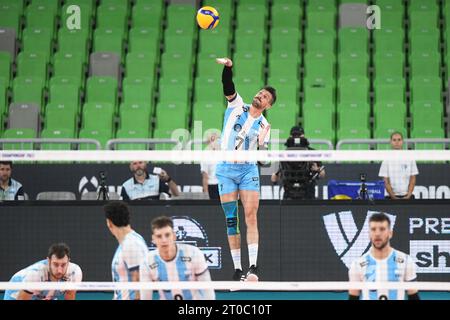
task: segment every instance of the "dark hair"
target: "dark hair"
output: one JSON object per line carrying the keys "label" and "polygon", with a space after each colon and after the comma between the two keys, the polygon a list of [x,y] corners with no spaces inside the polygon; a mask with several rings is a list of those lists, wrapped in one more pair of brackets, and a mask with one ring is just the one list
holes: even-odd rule
{"label": "dark hair", "polygon": [[118,201],[114,201],[109,203],[104,206],[104,210],[106,218],[110,220],[115,226],[120,227],[128,226],[130,223],[130,212],[128,206],[123,202]]}
{"label": "dark hair", "polygon": [[50,258],[54,255],[55,255],[57,259],[61,259],[65,257],[66,255],[70,260],[70,249],[67,244],[63,243],[55,243],[50,246],[47,257]]}
{"label": "dark hair", "polygon": [[2,165],[9,166],[12,170],[12,161],[0,161],[0,165]]}
{"label": "dark hair", "polygon": [[267,91],[271,94],[272,98],[271,106],[272,105],[274,105],[276,101],[277,97],[276,93],[276,89],[270,86],[266,86],[262,88]]}
{"label": "dark hair", "polygon": [[372,222],[382,222],[387,221],[389,226],[391,225],[391,222],[389,218],[385,213],[380,212],[372,215],[369,219],[369,223]]}
{"label": "dark hair", "polygon": [[174,225],[173,224],[173,220],[169,217],[165,216],[161,216],[152,220],[151,224],[152,230],[164,228],[164,227],[169,226],[173,229]]}
{"label": "dark hair", "polygon": [[397,131],[393,132],[390,136],[390,140],[392,140],[393,136],[396,135],[400,135],[403,141],[403,134],[400,132]]}

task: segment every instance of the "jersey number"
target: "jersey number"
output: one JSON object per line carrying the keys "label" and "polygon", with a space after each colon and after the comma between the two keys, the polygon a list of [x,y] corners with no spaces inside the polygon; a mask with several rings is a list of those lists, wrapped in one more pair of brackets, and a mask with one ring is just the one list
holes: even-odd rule
{"label": "jersey number", "polygon": [[235,140],[238,140],[238,144],[235,146],[235,150],[238,150],[241,146],[243,143],[245,139],[239,136],[235,138],[237,139]]}

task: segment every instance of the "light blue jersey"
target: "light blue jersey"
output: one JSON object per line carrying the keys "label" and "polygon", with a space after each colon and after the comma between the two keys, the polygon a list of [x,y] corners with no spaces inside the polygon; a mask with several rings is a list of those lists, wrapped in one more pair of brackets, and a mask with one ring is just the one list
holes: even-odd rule
{"label": "light blue jersey", "polygon": [[[155,281],[209,281],[210,277],[208,267],[204,255],[201,250],[194,246],[186,244],[176,244],[177,248],[177,252],[175,258],[170,261],[164,261],[157,250],[151,251],[146,262],[140,269],[140,281],[148,282]],[[214,290],[185,290],[176,289],[172,290],[159,290],[159,298],[162,300],[202,300],[215,298]],[[152,299],[152,291],[141,291],[141,299]]]}
{"label": "light blue jersey", "polygon": [[[250,114],[250,105],[244,103],[242,97],[237,93],[236,97],[231,101],[228,102],[228,106],[225,112],[224,121],[221,138],[221,150],[257,150],[258,144],[258,137],[261,131],[269,124],[263,115],[256,118],[253,118]],[[263,142],[268,143],[270,138],[270,128]]]}
{"label": "light blue jersey", "polygon": [[[412,281],[416,279],[416,267],[414,262],[411,257],[404,253],[394,249],[393,248],[391,254],[386,258],[382,260],[379,260],[373,257],[370,251],[365,254],[353,262],[349,270],[349,277],[350,281],[363,282],[397,282]],[[362,300],[369,300],[387,299],[391,300],[405,300],[405,291],[401,290],[379,290],[362,290]]]}
{"label": "light blue jersey", "polygon": [[[131,282],[132,278],[130,274],[134,271],[139,271],[139,267],[145,260],[148,254],[148,247],[143,237],[134,231],[132,231],[126,235],[122,243],[117,248],[112,261],[112,278],[114,282]],[[114,300],[134,300],[137,292],[129,290],[117,290],[114,294]]]}
{"label": "light blue jersey", "polygon": [[[10,281],[11,282],[46,282],[50,281],[50,275],[49,271],[48,260],[42,260],[14,274]],[[28,291],[33,293],[32,300],[64,300],[65,296],[65,291],[58,291],[53,290],[49,291]],[[70,262],[65,276],[59,281],[82,282],[82,272],[80,267],[76,264]],[[4,296],[4,300],[17,300],[19,290],[7,290]]]}

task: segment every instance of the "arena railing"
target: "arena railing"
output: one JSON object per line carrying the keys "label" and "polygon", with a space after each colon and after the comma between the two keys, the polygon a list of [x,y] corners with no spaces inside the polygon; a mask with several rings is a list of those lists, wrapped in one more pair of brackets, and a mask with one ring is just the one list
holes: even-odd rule
{"label": "arena railing", "polygon": [[77,146],[80,144],[91,144],[95,146],[96,150],[102,150],[101,144],[98,140],[94,139],[81,139],[59,138],[28,138],[20,139],[16,139],[0,139],[0,145],[2,150],[5,143],[6,144],[20,144],[22,149],[24,148],[24,144],[29,144],[31,143],[40,145],[43,144],[76,144]]}
{"label": "arena railing", "polygon": [[[336,150],[342,150],[342,147],[346,145],[363,144],[369,144],[370,146],[374,146],[377,144],[390,144],[390,139],[342,139],[344,140],[339,140],[336,146]],[[440,143],[445,144],[448,148],[450,145],[450,139],[434,138],[415,138],[413,139],[405,139],[404,141],[408,147],[412,145],[414,150],[417,143]]]}

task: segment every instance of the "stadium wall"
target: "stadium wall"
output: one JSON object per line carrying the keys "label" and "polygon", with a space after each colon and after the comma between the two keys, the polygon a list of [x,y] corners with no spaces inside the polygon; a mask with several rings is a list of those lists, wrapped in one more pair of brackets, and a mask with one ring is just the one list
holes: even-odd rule
{"label": "stadium wall", "polygon": [[[372,211],[384,211],[392,216],[394,234],[392,244],[395,248],[411,254],[418,265],[418,280],[437,281],[448,281],[450,274],[450,200],[381,201],[368,203],[357,201],[317,201],[280,203],[274,200],[261,201],[259,212],[260,248],[258,261],[261,267],[261,279],[289,281],[347,281],[347,267],[352,260],[363,253],[369,246],[367,222],[368,216]],[[17,271],[45,257],[49,245],[54,242],[64,241],[72,248],[72,261],[81,265],[85,281],[111,281],[111,262],[117,243],[107,229],[101,203],[96,201],[76,202],[63,202],[31,201],[18,203],[6,202],[0,204],[0,260],[2,264],[0,271],[0,281],[7,281]],[[143,235],[150,246],[150,221],[158,215],[168,215],[174,217],[178,240],[199,246],[204,252],[210,266],[213,280],[230,280],[233,270],[226,237],[225,220],[219,204],[213,201],[186,201],[164,202],[135,202],[131,204],[133,228]],[[245,245],[245,228],[242,208],[240,208],[242,241]],[[243,249],[243,266],[248,265],[246,245]]]}
{"label": "stadium wall", "polygon": [[[63,165],[47,164],[19,164],[14,166],[13,177],[22,183],[26,192],[31,199],[36,199],[37,192],[46,191],[72,191],[77,195],[77,199],[80,199],[82,192],[95,191],[98,185],[99,172],[104,170],[107,174],[107,184],[110,191],[120,192],[122,183],[132,177],[127,164],[67,164]],[[448,164],[428,164],[418,163],[419,172],[415,190],[416,199],[450,199],[450,172]],[[328,199],[327,184],[329,179],[340,180],[351,180],[358,181],[360,173],[366,173],[368,182],[380,180],[378,176],[380,164],[326,164],[326,178],[318,181],[317,194],[318,199]],[[200,165],[191,165],[155,164],[166,170],[181,188],[181,191],[202,192]],[[278,167],[274,166],[270,168],[261,168],[262,199],[279,199],[279,186],[274,186],[270,181],[270,174],[276,171]]]}

